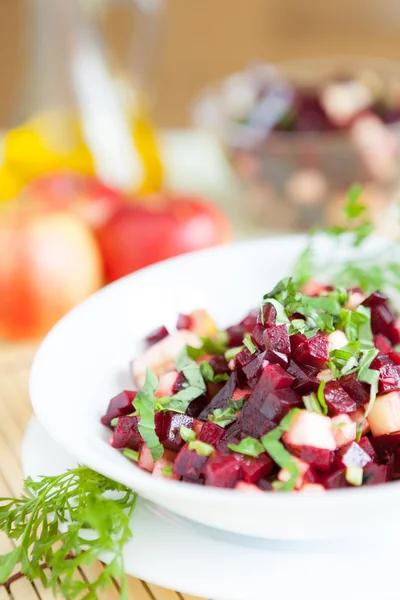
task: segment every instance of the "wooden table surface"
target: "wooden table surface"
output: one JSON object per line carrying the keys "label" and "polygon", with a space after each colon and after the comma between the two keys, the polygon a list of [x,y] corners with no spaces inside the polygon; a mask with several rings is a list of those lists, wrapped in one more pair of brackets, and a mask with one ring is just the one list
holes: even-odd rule
{"label": "wooden table surface", "polygon": [[[28,379],[30,367],[36,347],[30,344],[22,345],[0,344],[0,497],[18,496],[22,491],[23,475],[20,460],[20,453],[24,432],[32,415],[28,391]],[[129,577],[129,600],[199,600],[189,596],[178,593]],[[53,594],[48,590],[44,589],[40,583],[33,584],[24,579],[20,579],[11,585],[9,592],[0,586],[0,600],[53,600]],[[97,563],[81,572],[81,576],[89,580],[96,577],[102,568],[101,563]],[[106,590],[98,596],[99,600],[118,600],[119,596],[117,587]],[[12,550],[12,542],[0,533],[0,555]]]}

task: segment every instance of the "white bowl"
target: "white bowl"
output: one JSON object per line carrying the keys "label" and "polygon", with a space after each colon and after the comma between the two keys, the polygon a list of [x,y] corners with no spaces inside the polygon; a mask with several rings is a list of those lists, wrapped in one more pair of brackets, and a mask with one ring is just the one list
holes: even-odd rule
{"label": "white bowl", "polygon": [[[161,324],[173,327],[178,313],[205,307],[222,327],[240,319],[250,309],[258,305],[263,294],[271,289],[278,280],[289,274],[292,264],[305,242],[303,236],[288,236],[231,245],[180,257],[145,269],[106,287],[68,314],[48,335],[37,353],[32,370],[30,384],[31,399],[36,415],[53,438],[82,463],[132,488],[145,498],[186,518],[228,531],[266,538],[285,539],[315,539],[354,536],[395,528],[400,497],[400,484],[396,483],[373,487],[333,491],[323,494],[245,493],[154,478],[134,465],[108,444],[109,431],[99,423],[111,397],[123,389],[132,388],[128,370],[129,361],[140,352],[142,338],[152,329]],[[327,252],[323,244],[320,252]]]}

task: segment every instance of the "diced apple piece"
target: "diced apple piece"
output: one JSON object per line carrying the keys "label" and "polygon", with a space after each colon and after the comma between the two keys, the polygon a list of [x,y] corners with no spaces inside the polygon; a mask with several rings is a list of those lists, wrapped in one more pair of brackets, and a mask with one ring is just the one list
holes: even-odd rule
{"label": "diced apple piece", "polygon": [[140,448],[140,453],[138,465],[141,469],[146,470],[151,473],[152,473],[154,469],[155,463],[150,450],[144,442]]}
{"label": "diced apple piece", "polygon": [[307,483],[302,486],[302,487],[300,491],[303,492],[314,492],[318,493],[326,491],[323,485],[319,484]]}
{"label": "diced apple piece", "polygon": [[155,393],[155,397],[160,398],[167,396],[172,396],[174,393],[174,386],[178,377],[178,372],[174,370],[163,374],[159,378],[158,386]]}
{"label": "diced apple piece", "polygon": [[237,490],[246,492],[250,492],[263,493],[259,487],[253,484],[250,484],[243,481],[238,481],[240,482],[237,482],[234,489]]}
{"label": "diced apple piece", "polygon": [[400,391],[394,391],[387,394],[383,395],[377,397],[368,418],[372,433],[375,436],[389,434],[400,430]]}
{"label": "diced apple piece", "polygon": [[197,437],[198,437],[205,423],[204,422],[197,419],[194,420],[193,429],[194,431]]}
{"label": "diced apple piece", "polygon": [[358,410],[354,412],[349,415],[351,419],[355,422],[357,427],[360,423],[363,423],[362,434],[363,435],[365,435],[370,431],[369,416],[366,420],[364,416],[365,412],[363,409],[358,409]]}
{"label": "diced apple piece", "polygon": [[284,441],[297,446],[302,445],[334,451],[336,448],[336,444],[331,425],[332,425],[331,418],[312,412],[301,410],[293,420],[288,430],[283,437]]}
{"label": "diced apple piece", "polygon": [[167,475],[163,472],[165,467],[169,467],[172,469],[174,461],[169,460],[163,456],[155,462],[154,467],[152,474],[156,477],[164,477],[173,480],[178,480],[181,478],[175,474]]}
{"label": "diced apple piece", "polygon": [[351,293],[348,299],[347,305],[345,307],[346,309],[354,311],[359,305],[363,303],[366,298],[365,294],[364,294],[360,292],[354,292],[352,293]]}
{"label": "diced apple piece", "polygon": [[338,448],[343,446],[355,440],[356,436],[357,424],[352,420],[348,414],[340,414],[332,417],[332,429],[336,444]]}
{"label": "diced apple piece", "polygon": [[215,322],[209,314],[204,309],[199,309],[191,312],[189,316],[190,320],[190,330],[196,334],[201,337],[210,337],[214,336],[218,333],[218,329]]}
{"label": "diced apple piece", "polygon": [[337,350],[343,347],[348,344],[348,339],[346,335],[343,331],[338,330],[333,332],[328,336],[329,347],[329,351]]}
{"label": "diced apple piece", "polygon": [[317,380],[320,381],[324,380],[324,381],[328,382],[332,380],[334,378],[332,373],[330,369],[327,368],[320,371],[316,376]]}
{"label": "diced apple piece", "polygon": [[[299,475],[296,481],[295,488],[299,489],[303,486],[304,476],[310,468],[310,465],[296,457],[292,457],[295,462],[297,466],[299,471]],[[290,480],[291,476],[289,472],[285,469],[281,469],[278,473],[277,478],[279,481],[286,482]]]}

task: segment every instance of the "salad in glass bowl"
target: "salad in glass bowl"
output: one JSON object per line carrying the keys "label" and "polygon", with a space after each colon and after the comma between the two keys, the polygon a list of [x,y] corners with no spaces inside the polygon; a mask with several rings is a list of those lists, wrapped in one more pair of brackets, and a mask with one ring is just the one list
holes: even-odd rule
{"label": "salad in glass bowl", "polygon": [[101,423],[113,430],[109,443],[152,475],[195,484],[255,492],[298,491],[323,492],[327,490],[380,484],[400,479],[400,326],[386,296],[378,290],[367,296],[360,288],[348,289],[309,282],[301,287],[288,277],[262,298],[261,307],[253,310],[240,322],[220,331],[209,314],[201,309],[179,316],[175,332],[169,332],[163,325],[148,335],[145,351],[131,363],[131,374],[139,391],[123,391],[111,400]]}

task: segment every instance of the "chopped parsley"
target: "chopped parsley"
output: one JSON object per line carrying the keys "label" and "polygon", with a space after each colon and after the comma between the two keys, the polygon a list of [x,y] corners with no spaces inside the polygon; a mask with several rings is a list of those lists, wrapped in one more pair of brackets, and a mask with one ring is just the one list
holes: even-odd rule
{"label": "chopped parsley", "polygon": [[290,411],[282,420],[279,426],[261,438],[262,445],[274,461],[279,466],[287,471],[290,476],[289,480],[285,482],[276,481],[272,484],[275,490],[286,491],[292,491],[294,488],[299,475],[299,469],[294,459],[281,442],[280,439],[284,432],[288,430],[293,420],[301,410],[296,408]]}
{"label": "chopped parsley", "polygon": [[136,462],[140,461],[139,460],[139,452],[133,450],[128,448],[125,448],[123,452],[123,455],[127,458]]}
{"label": "chopped parsley", "polygon": [[243,341],[244,346],[249,350],[251,354],[254,354],[255,353],[257,349],[251,338],[250,334],[248,333],[247,333],[244,338]]}
{"label": "chopped parsley", "polygon": [[155,392],[157,388],[158,382],[157,378],[153,372],[147,369],[146,374],[146,379],[142,389],[138,392],[133,402],[134,407],[138,411],[140,418],[138,425],[139,432],[150,451],[154,460],[160,459],[164,452],[164,450],[155,431],[155,411],[156,405]]}
{"label": "chopped parsley", "polygon": [[230,400],[227,401],[227,408],[223,410],[219,408],[215,409],[211,415],[208,416],[209,420],[223,428],[234,422],[237,418],[238,411],[240,411],[244,404],[247,398],[244,398],[236,401]]}
{"label": "chopped parsley", "polygon": [[239,444],[228,444],[228,448],[233,451],[244,455],[252,457],[256,457],[265,452],[264,446],[260,441],[255,438],[249,437],[242,439]]}
{"label": "chopped parsley", "polygon": [[164,466],[162,472],[164,477],[172,477],[173,471],[173,470],[172,466]]}
{"label": "chopped parsley", "polygon": [[227,373],[219,374],[215,374],[213,369],[211,365],[207,361],[203,361],[200,365],[200,371],[203,378],[206,382],[213,383],[218,383],[229,380],[229,376]]}
{"label": "chopped parsley", "polygon": [[193,450],[197,452],[198,455],[203,456],[209,457],[213,454],[214,450],[213,446],[198,440],[193,441],[189,442],[189,450]]}
{"label": "chopped parsley", "polygon": [[182,439],[186,442],[190,442],[196,440],[196,433],[192,429],[188,428],[183,425],[181,425],[180,430],[180,435]]}
{"label": "chopped parsley", "polygon": [[197,360],[203,356],[208,354],[215,355],[222,355],[226,352],[227,348],[226,339],[226,334],[223,332],[219,332],[218,339],[216,340],[209,337],[200,337],[202,344],[200,348],[195,348],[191,346],[187,346],[186,355],[195,360]]}

